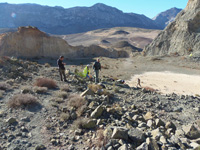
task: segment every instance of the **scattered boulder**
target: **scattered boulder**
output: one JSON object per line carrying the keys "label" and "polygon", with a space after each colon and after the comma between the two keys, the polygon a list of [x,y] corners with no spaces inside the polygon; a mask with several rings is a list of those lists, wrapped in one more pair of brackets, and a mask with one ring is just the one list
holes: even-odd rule
{"label": "scattered boulder", "polygon": [[145,140],[145,135],[142,131],[135,128],[131,128],[128,132],[128,135],[131,140],[132,141],[136,142],[136,145],[138,145],[142,144]]}
{"label": "scattered boulder", "polygon": [[185,133],[186,137],[190,138],[191,139],[195,139],[200,138],[200,131],[192,124],[187,126],[183,126],[183,128],[182,128]]}
{"label": "scattered boulder", "polygon": [[175,127],[174,123],[170,122],[167,122],[165,126],[166,129],[172,128],[175,132],[176,129],[176,125]]}
{"label": "scattered boulder", "polygon": [[145,142],[143,143],[138,147],[137,146],[136,150],[150,150],[148,148],[148,144]]}
{"label": "scattered boulder", "polygon": [[89,120],[84,123],[83,123],[82,127],[86,129],[91,129],[96,127],[96,124],[97,120],[95,119],[91,119]]}
{"label": "scattered boulder", "polygon": [[93,118],[97,118],[96,119],[100,117],[102,114],[104,110],[103,106],[101,105],[97,107],[91,114],[92,119]]}
{"label": "scattered boulder", "polygon": [[157,118],[155,121],[155,125],[158,127],[163,126],[164,128],[165,124],[161,119]]}
{"label": "scattered boulder", "polygon": [[8,118],[6,121],[6,123],[11,124],[16,124],[17,122],[17,120],[16,119],[11,117],[12,118]]}
{"label": "scattered boulder", "polygon": [[94,92],[90,89],[89,88],[83,92],[80,96],[83,97],[87,95],[91,95],[94,96]]}
{"label": "scattered boulder", "polygon": [[144,118],[146,121],[154,118],[152,112],[147,112],[144,116]]}
{"label": "scattered boulder", "polygon": [[159,150],[159,147],[156,141],[157,140],[155,140],[151,138],[147,138],[146,141],[147,145],[148,143],[148,148],[151,150]]}
{"label": "scattered boulder", "polygon": [[117,127],[115,127],[112,134],[111,138],[114,139],[122,139],[127,141],[128,139],[128,129]]}

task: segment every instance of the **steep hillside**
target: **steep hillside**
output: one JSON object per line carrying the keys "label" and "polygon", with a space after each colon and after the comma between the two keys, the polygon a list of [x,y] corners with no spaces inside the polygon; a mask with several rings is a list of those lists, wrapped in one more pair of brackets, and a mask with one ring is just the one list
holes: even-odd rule
{"label": "steep hillside", "polygon": [[167,27],[164,31],[162,31],[154,41],[145,48],[145,51],[147,55],[164,55],[168,54],[185,55],[189,55],[192,53],[193,58],[194,57],[200,57],[199,51],[200,45],[200,21],[199,23],[200,17],[200,1],[198,0],[189,0],[189,1],[186,7],[183,11],[179,13],[175,21],[169,25]]}
{"label": "steep hillside", "polygon": [[66,34],[79,33],[93,30],[102,28],[121,27],[137,27],[151,29],[159,29],[160,27],[152,20],[143,15],[136,14],[132,13],[124,13],[117,9],[100,3],[95,5],[91,7],[77,7],[66,9],[59,7],[52,7],[44,6],[33,4],[17,4],[19,5],[4,3],[0,3],[0,28],[17,28],[20,26],[36,26],[41,30],[49,33],[56,34]]}
{"label": "steep hillside", "polygon": [[174,21],[177,15],[182,9],[180,9],[173,7],[175,8],[172,8],[163,12],[162,12],[152,19],[158,24],[156,25],[159,25],[163,29],[170,23]]}
{"label": "steep hillside", "polygon": [[72,58],[93,57],[97,57],[101,56],[117,58],[120,57],[128,57],[129,55],[132,51],[126,51],[122,49],[116,49],[118,50],[112,49],[112,50],[95,45],[90,45],[87,47],[80,46],[76,47],[77,46],[71,46],[64,40],[58,37],[54,37],[47,34],[41,31],[34,27],[28,26],[30,27],[19,27],[17,32],[12,32],[1,34],[0,35],[0,56],[12,56],[29,58],[38,57],[51,57],[56,58],[60,56],[61,55],[63,55],[68,58]]}

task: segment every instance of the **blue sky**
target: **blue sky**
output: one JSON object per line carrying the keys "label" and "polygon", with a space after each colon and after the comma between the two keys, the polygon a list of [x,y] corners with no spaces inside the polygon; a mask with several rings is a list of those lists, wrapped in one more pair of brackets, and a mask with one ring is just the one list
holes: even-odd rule
{"label": "blue sky", "polygon": [[4,1],[6,0],[0,0],[0,4],[1,2],[14,3],[35,3],[43,5],[54,6],[61,6],[65,8],[68,8],[78,6],[91,6],[95,4],[96,3],[103,3],[107,5],[115,7],[125,12],[132,12],[146,15],[146,16],[151,18],[155,16],[159,13],[173,7],[181,8],[185,8],[186,5],[188,0],[100,0],[102,1],[96,0],[33,0],[10,0]]}

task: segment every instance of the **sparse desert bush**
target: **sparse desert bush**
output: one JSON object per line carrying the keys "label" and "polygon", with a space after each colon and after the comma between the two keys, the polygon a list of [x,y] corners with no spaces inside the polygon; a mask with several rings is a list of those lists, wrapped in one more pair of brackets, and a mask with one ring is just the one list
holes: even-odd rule
{"label": "sparse desert bush", "polygon": [[94,92],[95,94],[98,90],[102,89],[102,86],[97,84],[90,84],[89,83],[88,88]]}
{"label": "sparse desert bush", "polygon": [[8,106],[11,108],[16,108],[30,106],[34,105],[38,103],[37,100],[37,98],[30,94],[20,94],[16,95],[11,98],[10,99],[8,102]]}
{"label": "sparse desert bush", "polygon": [[62,91],[69,92],[70,90],[70,86],[68,85],[64,85],[60,87],[61,92]]}
{"label": "sparse desert bush", "polygon": [[56,82],[53,80],[49,78],[38,78],[35,83],[34,85],[40,87],[47,87],[49,89],[55,89],[57,86]]}
{"label": "sparse desert bush", "polygon": [[66,99],[68,97],[68,93],[61,91],[59,91],[55,94],[60,98]]}
{"label": "sparse desert bush", "polygon": [[79,129],[77,128],[81,129],[85,128],[83,127],[85,123],[86,124],[89,119],[87,118],[78,118],[78,119],[74,121],[73,126],[74,129]]}
{"label": "sparse desert bush", "polygon": [[60,116],[60,120],[62,121],[66,121],[65,122],[69,120],[70,116],[70,114],[68,113],[62,113]]}
{"label": "sparse desert bush", "polygon": [[104,130],[100,129],[98,130],[97,130],[96,134],[97,132],[97,137],[93,143],[95,143],[93,144],[100,148],[104,146],[108,143],[108,138],[104,136],[104,132],[103,134]]}
{"label": "sparse desert bush", "polygon": [[47,87],[39,87],[35,86],[33,89],[34,92],[39,94],[43,94],[47,93],[48,89]]}
{"label": "sparse desert bush", "polygon": [[10,85],[4,82],[0,82],[0,90],[5,90],[3,91],[8,90],[11,88]]}
{"label": "sparse desert bush", "polygon": [[68,98],[67,102],[68,100],[68,106],[73,107],[77,109],[82,107],[82,106],[87,104],[87,101],[85,100],[86,99],[77,94],[71,94]]}

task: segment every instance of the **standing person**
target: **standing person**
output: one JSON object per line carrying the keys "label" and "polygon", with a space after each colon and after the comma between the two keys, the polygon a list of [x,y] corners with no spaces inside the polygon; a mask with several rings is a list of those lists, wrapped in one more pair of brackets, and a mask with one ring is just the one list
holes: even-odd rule
{"label": "standing person", "polygon": [[63,76],[64,78],[65,83],[67,80],[66,81],[65,69],[64,65],[66,65],[64,62],[63,64],[64,56],[59,56],[61,57],[57,60],[57,64],[59,68],[59,70],[61,81],[63,81]]}
{"label": "standing person", "polygon": [[86,77],[84,78],[88,77],[90,80],[90,68],[89,70],[90,65],[89,64],[84,68],[83,73],[83,77]]}
{"label": "standing person", "polygon": [[101,66],[99,57],[95,63],[94,62],[93,68],[95,72],[95,83],[98,83],[99,81],[99,69],[101,72]]}

